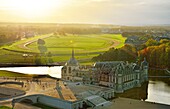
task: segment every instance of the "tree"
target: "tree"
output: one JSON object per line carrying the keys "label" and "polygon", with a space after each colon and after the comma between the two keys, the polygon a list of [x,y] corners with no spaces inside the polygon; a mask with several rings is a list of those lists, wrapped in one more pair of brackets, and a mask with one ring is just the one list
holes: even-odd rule
{"label": "tree", "polygon": [[[170,64],[169,57],[170,59],[170,45],[169,47],[170,41],[165,40],[163,41],[162,39],[161,43],[163,44],[156,46],[149,46],[146,48],[142,50],[141,50],[138,52],[140,57],[143,58],[143,57],[147,57],[147,61],[148,61],[150,66],[153,67],[168,68]],[[165,41],[167,43],[162,43]]]}
{"label": "tree", "polygon": [[159,45],[159,41],[158,43],[157,41],[153,39],[149,39],[145,44],[147,47],[150,46],[155,46]]}
{"label": "tree", "polygon": [[41,54],[45,54],[43,53],[47,52],[47,50],[46,46],[43,45],[45,45],[45,41],[42,39],[38,39],[37,44],[38,44],[38,48]]}
{"label": "tree", "polygon": [[48,63],[53,63],[52,57],[52,53],[50,52],[48,52],[47,55],[48,59]]}
{"label": "tree", "polygon": [[126,45],[121,48],[117,49],[112,48],[108,50],[110,51],[106,51],[105,53],[99,55],[99,56],[92,58],[93,61],[131,61],[129,62],[135,61],[137,56],[137,52],[135,48],[133,46],[129,45]]}
{"label": "tree", "polygon": [[42,39],[38,39],[37,44],[40,45],[45,45],[45,41]]}
{"label": "tree", "polygon": [[[38,45],[38,49],[40,52],[40,60],[37,60],[36,64],[37,63],[41,63],[42,64],[47,63],[46,56],[47,49],[45,45],[45,41],[42,39],[38,39],[37,43]],[[45,59],[42,58],[43,56],[44,58]]]}

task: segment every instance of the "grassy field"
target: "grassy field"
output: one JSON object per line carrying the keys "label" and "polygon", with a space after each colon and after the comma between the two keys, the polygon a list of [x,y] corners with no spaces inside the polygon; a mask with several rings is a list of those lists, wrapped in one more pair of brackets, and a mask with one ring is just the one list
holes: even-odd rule
{"label": "grassy field", "polygon": [[0,109],[12,109],[12,108],[5,106],[0,106]]}
{"label": "grassy field", "polygon": [[32,77],[34,75],[30,75],[18,73],[6,71],[1,71],[0,69],[0,77]]}
{"label": "grassy field", "polygon": [[[119,44],[115,46],[117,48],[121,46],[124,42],[125,38],[124,38],[120,35],[104,34],[98,35],[94,34],[90,34],[92,35],[76,35],[58,36],[53,36],[45,39],[46,44],[45,45],[48,49],[48,51],[52,52],[54,54],[70,54],[71,49],[74,48],[76,52],[81,54],[83,53],[100,52],[108,50],[108,48],[114,44],[114,40],[115,41],[119,42]],[[33,51],[36,52],[38,52],[37,43],[35,42],[27,46]]]}
{"label": "grassy field", "polygon": [[31,55],[25,58],[23,57],[23,53],[8,51],[2,49],[2,48],[6,48],[12,50],[19,51],[30,52],[39,53],[37,42],[36,40],[40,38],[44,38],[45,42],[46,42],[45,46],[46,46],[48,50],[47,52],[51,52],[53,56],[52,57],[53,61],[56,62],[64,62],[68,60],[71,56],[71,52],[73,47],[75,51],[75,55],[76,59],[80,61],[80,63],[87,64],[91,63],[91,58],[100,54],[106,51],[110,48],[112,47],[119,48],[123,46],[124,44],[125,38],[123,37],[119,34],[100,34],[80,35],[74,35],[68,34],[65,36],[53,36],[50,34],[46,35],[38,36],[35,37],[19,41],[7,46],[4,46],[0,48],[0,62],[15,63],[34,63],[35,57],[35,55]]}
{"label": "grassy field", "polygon": [[40,38],[45,38],[50,36],[53,34],[44,34],[46,35],[41,35],[29,38],[18,41],[17,41],[14,43],[10,45],[5,45],[0,48],[7,48],[13,50],[24,51],[28,51],[32,52],[30,50],[23,48],[24,44],[29,43],[27,42],[32,42],[38,40]]}

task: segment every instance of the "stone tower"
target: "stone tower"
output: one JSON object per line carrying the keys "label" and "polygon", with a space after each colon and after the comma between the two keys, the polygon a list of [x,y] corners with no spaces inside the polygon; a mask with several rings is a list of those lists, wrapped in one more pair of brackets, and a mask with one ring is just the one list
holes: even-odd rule
{"label": "stone tower", "polygon": [[148,71],[149,65],[147,61],[146,62],[146,58],[145,57],[143,62],[141,62],[141,66],[142,76],[141,74],[142,83],[144,81],[148,81]]}
{"label": "stone tower", "polygon": [[73,81],[74,79],[75,74],[78,70],[79,72],[79,64],[77,60],[75,59],[74,54],[74,49],[72,49],[72,55],[70,59],[71,60],[69,60],[66,62],[64,67],[63,68],[62,73],[62,77],[64,80]]}

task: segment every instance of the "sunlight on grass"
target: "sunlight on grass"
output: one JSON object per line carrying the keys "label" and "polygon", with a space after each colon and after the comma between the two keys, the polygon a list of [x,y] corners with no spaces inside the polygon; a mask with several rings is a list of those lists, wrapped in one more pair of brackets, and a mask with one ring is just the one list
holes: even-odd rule
{"label": "sunlight on grass", "polygon": [[[0,56],[2,57],[0,60],[1,63],[5,62],[10,63],[34,63],[36,58],[35,55],[30,56],[26,58],[23,57],[23,53],[19,53],[22,52],[28,52],[39,53],[38,47],[37,44],[37,39],[41,38],[43,39],[44,38],[46,44],[44,45],[46,46],[48,50],[47,52],[51,52],[53,56],[52,57],[53,61],[56,62],[65,62],[70,59],[71,55],[72,48],[74,48],[75,52],[76,59],[82,63],[90,63],[91,65],[91,62],[90,62],[93,57],[98,55],[108,50],[113,47],[118,48],[122,47],[123,46],[126,39],[120,34],[97,34],[81,35],[77,35],[67,34],[67,36],[55,36],[51,34],[47,34],[49,35],[45,35],[37,36],[16,42],[11,45],[2,47],[0,48],[4,48],[4,47],[11,50],[15,50],[17,52],[9,51],[8,51],[0,49]],[[28,43],[29,43],[27,46],[23,47],[23,46]]]}
{"label": "sunlight on grass", "polygon": [[0,77],[32,77],[34,75],[30,75],[18,73],[7,71],[1,71],[0,69]]}
{"label": "sunlight on grass", "polygon": [[0,109],[12,109],[12,108],[5,106],[0,106]]}

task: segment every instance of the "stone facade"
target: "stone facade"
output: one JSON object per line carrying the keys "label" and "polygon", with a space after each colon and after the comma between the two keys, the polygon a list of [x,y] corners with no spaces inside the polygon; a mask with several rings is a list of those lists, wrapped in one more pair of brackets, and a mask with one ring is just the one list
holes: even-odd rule
{"label": "stone facade", "polygon": [[108,87],[112,88],[116,91],[114,92],[120,93],[124,92],[124,91],[134,87],[140,87],[143,82],[148,81],[148,64],[146,60],[146,59],[139,65],[136,63],[130,63],[122,61],[103,62],[97,62],[93,67],[89,67],[81,66],[75,58],[74,55],[74,50],[72,50],[72,56],[69,61],[68,60],[62,70],[62,79],[66,81],[82,81],[86,83],[91,83]]}
{"label": "stone facade", "polygon": [[62,79],[66,81],[82,81],[87,80],[87,79],[89,76],[90,69],[85,66],[80,66],[80,65],[76,59],[75,60],[74,54],[74,50],[72,50],[72,56],[69,61],[68,60],[62,69]]}
{"label": "stone facade", "polygon": [[148,80],[148,64],[145,59],[141,64],[140,66],[135,63],[130,63],[121,61],[105,62],[98,62],[94,65],[93,72],[94,77],[93,78],[94,83],[98,83],[100,85],[109,87],[114,88],[115,92],[120,93],[121,93],[128,89],[135,87],[140,87],[142,83]]}

